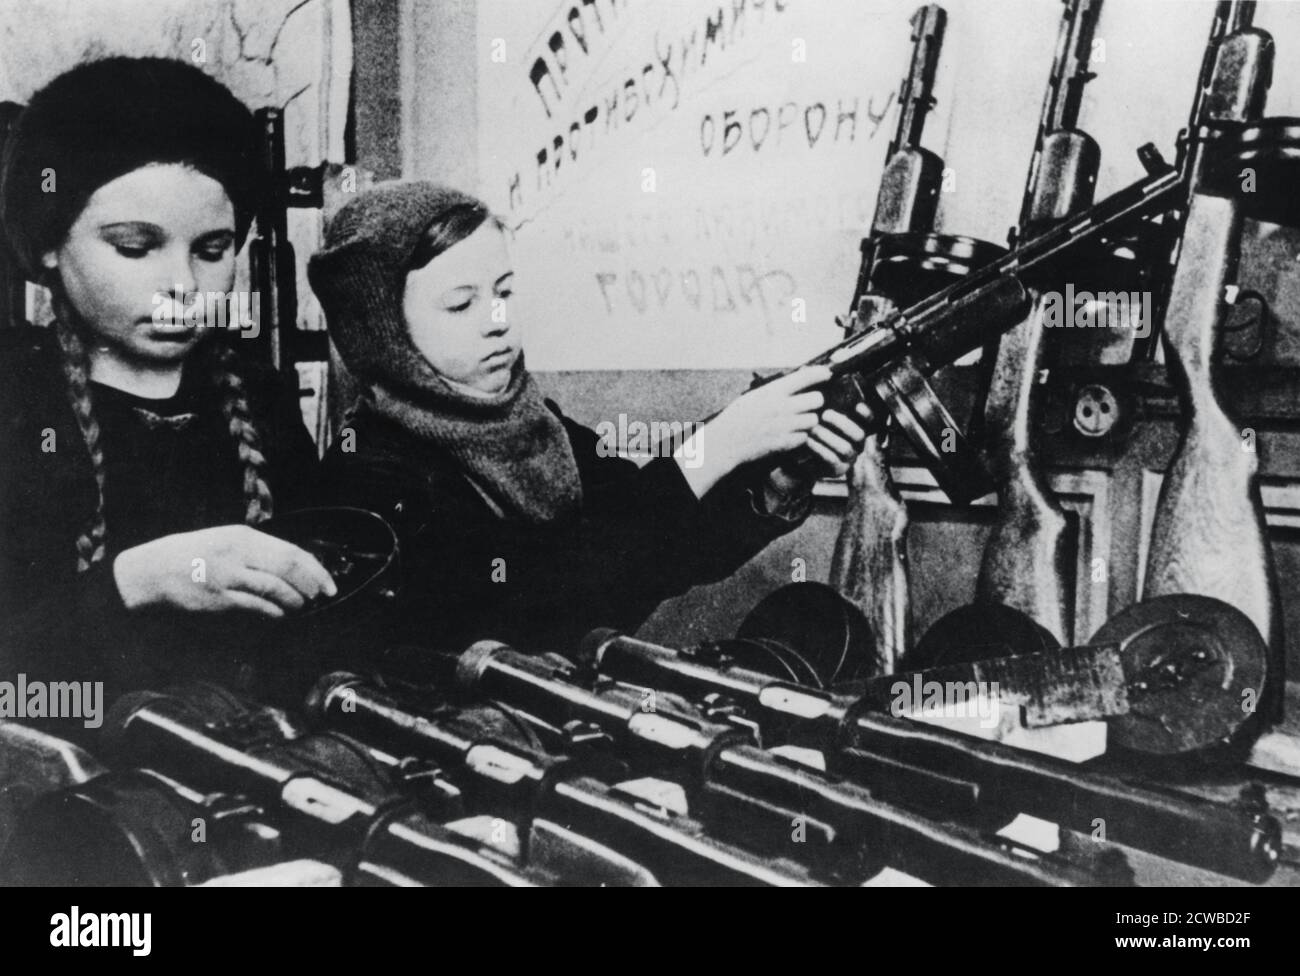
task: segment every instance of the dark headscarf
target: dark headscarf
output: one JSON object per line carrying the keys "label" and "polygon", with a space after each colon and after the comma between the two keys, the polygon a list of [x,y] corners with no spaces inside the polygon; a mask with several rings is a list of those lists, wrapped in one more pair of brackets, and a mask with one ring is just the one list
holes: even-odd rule
{"label": "dark headscarf", "polygon": [[369,388],[355,409],[375,412],[401,425],[419,440],[449,455],[499,515],[537,523],[550,522],[576,512],[582,500],[577,464],[562,421],[545,404],[520,354],[506,388],[493,396],[471,396],[452,387],[436,371],[411,340],[403,312],[405,281],[425,232],[458,208],[477,207],[487,219],[487,206],[462,192],[428,182],[402,182],[382,185],[358,195],[338,212],[326,229],[324,248],[309,261],[309,278],[325,312],[331,337],[349,369]]}

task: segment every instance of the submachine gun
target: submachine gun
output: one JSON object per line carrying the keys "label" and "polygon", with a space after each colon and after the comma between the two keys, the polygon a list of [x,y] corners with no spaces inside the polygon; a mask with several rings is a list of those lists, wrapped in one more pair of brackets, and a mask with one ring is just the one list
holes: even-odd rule
{"label": "submachine gun", "polygon": [[[793,744],[822,751],[828,771],[848,781],[867,785],[875,795],[908,809],[923,810],[996,830],[1022,811],[1088,834],[1101,819],[1108,840],[1239,878],[1260,881],[1272,874],[1281,852],[1281,826],[1260,804],[1224,805],[1081,768],[1077,765],[888,714],[872,694],[857,696],[786,681],[735,664],[711,644],[682,652],[605,630],[590,633],[577,656],[582,665],[603,676],[684,695],[692,701],[708,701],[719,719],[758,733],[763,745]],[[1206,618],[1247,621],[1234,609],[1222,603],[1201,611]],[[1179,623],[1171,620],[1163,629],[1179,631]],[[897,675],[877,680],[889,682],[906,679]]]}
{"label": "submachine gun", "polygon": [[645,866],[661,884],[790,886],[816,884],[798,865],[767,859],[708,837],[699,823],[670,809],[630,786],[606,781],[620,778],[615,764],[592,761],[590,757],[551,755],[530,742],[504,736],[461,710],[438,709],[415,694],[382,687],[353,674],[336,673],[324,676],[308,698],[307,713],[324,726],[349,734],[391,754],[427,761],[457,781],[472,812],[502,817],[515,824],[524,847],[544,845],[556,833],[591,838]]}
{"label": "submachine gun", "polygon": [[[122,697],[105,722],[118,765],[144,767],[202,789],[240,795],[259,806],[282,834],[287,852],[337,862],[349,884],[392,886],[459,884],[522,887],[556,883],[557,875],[536,865],[520,865],[504,854],[441,824],[463,813],[457,789],[435,775],[426,776],[345,736],[333,733],[302,734],[275,710],[249,709],[228,696],[141,692]],[[633,865],[593,846],[584,860],[588,883],[595,879],[618,883],[647,883]],[[405,777],[414,777],[422,786],[417,795],[399,787]]]}
{"label": "submachine gun", "polygon": [[889,803],[861,786],[792,757],[770,752],[755,744],[752,730],[701,718],[648,691],[613,687],[587,687],[573,665],[523,655],[498,642],[481,641],[462,654],[456,664],[456,686],[475,699],[499,701],[526,717],[542,735],[560,744],[602,735],[635,772],[676,781],[684,788],[690,811],[715,836],[769,857],[796,859],[818,877],[837,883],[859,884],[888,865],[936,884],[1061,886],[1127,882],[1127,864],[1117,865],[1103,858],[1098,865],[1083,866],[1053,855],[1027,857],[969,827],[942,822]]}
{"label": "submachine gun", "polygon": [[[921,144],[925,120],[934,103],[933,91],[947,20],[943,7],[933,4],[918,8],[911,18],[912,56],[900,90],[898,128],[887,150],[870,234],[862,240],[859,272],[845,328],[866,329],[880,316],[940,289],[1003,251],[995,246],[968,238],[933,233],[943,173],[943,160]],[[860,608],[871,623],[875,665],[889,672],[910,645],[910,602],[906,560],[907,509],[894,486],[888,460],[890,434],[887,428],[869,435],[848,476],[849,496],[832,563],[831,577],[837,589]]]}
{"label": "submachine gun", "polygon": [[1238,173],[1248,163],[1258,172],[1258,186],[1284,187],[1300,146],[1300,119],[1259,119],[1267,77],[1258,60],[1269,52],[1243,25],[1253,4],[1227,0],[1217,9],[1189,126],[1180,141],[1178,162],[1171,167],[1149,146],[1139,151],[1149,175],[1080,213],[1018,242],[1015,248],[814,357],[808,364],[828,366],[834,374],[826,390],[828,404],[851,416],[857,402],[866,402],[881,416],[891,414],[953,503],[964,504],[987,492],[989,479],[969,474],[983,470],[979,459],[927,382],[931,374],[1024,321],[1032,306],[1030,287],[1048,290],[1068,280],[1068,268],[1096,263],[1128,246],[1143,225],[1187,212],[1195,194],[1214,191],[1238,199],[1245,213],[1260,207],[1274,219],[1292,223],[1297,214],[1275,212],[1293,197],[1285,194],[1243,193]]}

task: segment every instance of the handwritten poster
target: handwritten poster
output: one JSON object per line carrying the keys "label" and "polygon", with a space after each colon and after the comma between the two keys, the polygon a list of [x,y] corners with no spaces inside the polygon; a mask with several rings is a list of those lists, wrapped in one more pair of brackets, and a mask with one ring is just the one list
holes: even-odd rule
{"label": "handwritten poster", "polygon": [[835,315],[845,312],[852,293],[860,239],[870,223],[897,92],[910,53],[908,13],[897,5],[847,0],[819,3],[767,0],[725,3],[578,0],[555,4],[480,3],[480,67],[480,177],[490,202],[516,229],[517,305],[533,368],[706,368],[787,364],[818,351],[836,338]]}

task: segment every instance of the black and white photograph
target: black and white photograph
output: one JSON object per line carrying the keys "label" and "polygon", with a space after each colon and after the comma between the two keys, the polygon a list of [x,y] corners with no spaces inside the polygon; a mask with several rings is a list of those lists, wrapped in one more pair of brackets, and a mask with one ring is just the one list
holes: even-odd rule
{"label": "black and white photograph", "polygon": [[[1300,886],[1300,3],[1257,0],[0,0],[0,886],[63,891],[24,942],[150,955],[150,916],[104,914],[94,889],[208,887],[1078,887],[1112,889],[1087,931],[1116,956],[1155,948],[1232,954],[1266,942],[1227,890]],[[1130,889],[1201,889],[1191,900]]]}

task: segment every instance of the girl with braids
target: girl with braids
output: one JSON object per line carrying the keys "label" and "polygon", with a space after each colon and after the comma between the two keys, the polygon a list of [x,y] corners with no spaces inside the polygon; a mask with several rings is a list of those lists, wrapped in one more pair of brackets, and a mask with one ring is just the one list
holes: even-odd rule
{"label": "girl with braids", "polygon": [[10,135],[0,173],[0,223],[11,257],[26,276],[51,288],[55,320],[49,329],[14,323],[0,335],[0,680],[13,680],[16,672],[52,680],[109,680],[117,690],[183,676],[214,640],[252,617],[278,617],[335,588],[330,576],[309,553],[255,529],[274,511],[294,506],[314,468],[315,452],[292,391],[237,361],[235,332],[184,321],[182,310],[196,293],[231,291],[235,256],[247,233],[259,188],[253,115],[228,90],[189,64],[161,59],[110,58],[72,68],[34,95]]}
{"label": "girl with braids", "polygon": [[[554,402],[543,400],[524,364],[518,321],[525,316],[511,301],[513,274],[502,225],[473,197],[431,183],[396,183],[364,192],[341,209],[327,226],[325,248],[309,262],[309,273],[340,355],[365,389],[325,462],[325,490],[335,502],[369,508],[392,520],[401,540],[406,582],[398,605],[402,638],[412,644],[457,652],[479,637],[498,638],[534,652],[572,652],[586,631],[600,625],[634,630],[665,598],[729,574],[778,536],[799,524],[808,511],[811,481],[822,473],[843,473],[866,437],[858,422],[823,407],[823,395],[811,388],[831,378],[829,369],[806,369],[740,396],[685,443],[670,446],[642,468],[602,450],[596,433],[564,416]],[[792,471],[780,463],[788,451],[809,448],[816,465]]]}

